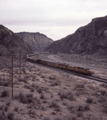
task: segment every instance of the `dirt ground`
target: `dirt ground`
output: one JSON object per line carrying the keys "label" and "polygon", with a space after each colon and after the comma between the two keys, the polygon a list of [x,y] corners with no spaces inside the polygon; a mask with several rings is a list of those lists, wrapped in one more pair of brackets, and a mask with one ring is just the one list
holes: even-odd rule
{"label": "dirt ground", "polygon": [[13,92],[13,99],[12,96],[12,89],[11,87],[12,83],[11,70],[7,68],[2,68],[0,71],[0,117],[4,120],[6,120],[2,117],[4,117],[9,120],[107,120],[107,84],[105,84],[93,81],[88,80],[88,79],[75,76],[69,73],[61,72],[48,68],[38,65],[27,62],[25,66],[21,69],[21,77],[20,75],[20,71],[19,67],[14,67],[14,74],[13,81],[14,79]]}

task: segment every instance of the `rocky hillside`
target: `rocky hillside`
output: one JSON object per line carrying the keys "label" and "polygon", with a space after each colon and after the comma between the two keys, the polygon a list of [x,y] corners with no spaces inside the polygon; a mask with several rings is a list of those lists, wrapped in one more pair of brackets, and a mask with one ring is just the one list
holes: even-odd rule
{"label": "rocky hillside", "polygon": [[37,32],[37,33],[22,32],[21,32],[20,33],[16,33],[20,38],[24,40],[27,44],[34,52],[37,51],[42,51],[53,42],[53,40],[49,38],[45,35]]}
{"label": "rocky hillside", "polygon": [[4,26],[2,25],[0,25],[0,53],[5,54],[9,54],[10,50],[13,49],[14,49],[14,52],[17,53],[19,52],[20,49],[23,53],[32,53],[32,51],[26,43],[21,39],[20,38],[19,36],[18,36],[10,30]]}
{"label": "rocky hillside", "polygon": [[53,42],[46,50],[50,52],[56,53],[60,52],[58,53],[79,53],[94,54],[94,53],[101,54],[107,54],[107,16],[103,17],[101,17],[92,19],[92,21],[88,24],[85,26],[83,26],[76,30],[75,33],[72,34],[60,40]]}

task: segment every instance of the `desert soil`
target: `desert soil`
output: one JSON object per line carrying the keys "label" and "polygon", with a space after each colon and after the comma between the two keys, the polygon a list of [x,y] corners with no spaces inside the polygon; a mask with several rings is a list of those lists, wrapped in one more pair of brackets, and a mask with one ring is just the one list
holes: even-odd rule
{"label": "desert soil", "polygon": [[14,78],[13,76],[14,84],[13,93],[13,97],[12,99],[11,76],[11,70],[8,68],[2,68],[0,71],[0,115],[1,117],[5,116],[6,118],[14,120],[19,117],[19,120],[106,120],[107,118],[107,84],[97,82],[88,80],[88,79],[75,76],[69,73],[60,72],[53,69],[47,68],[43,66],[38,65],[27,62],[25,63],[24,61],[23,65],[24,65],[21,69],[21,77],[20,74],[20,68],[15,65],[14,70]]}

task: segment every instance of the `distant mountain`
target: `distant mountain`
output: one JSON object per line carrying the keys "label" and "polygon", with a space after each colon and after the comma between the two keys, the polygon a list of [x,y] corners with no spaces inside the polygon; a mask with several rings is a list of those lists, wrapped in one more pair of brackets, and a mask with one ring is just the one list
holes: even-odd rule
{"label": "distant mountain", "polygon": [[75,33],[72,34],[60,40],[54,42],[49,46],[46,48],[46,52],[47,51],[54,53],[69,53],[69,54],[73,53],[77,53],[81,54],[79,53],[93,54],[97,53],[98,54],[107,54],[107,16],[103,17],[100,17],[92,19],[92,21],[88,24],[85,26],[83,26],[76,30]]}
{"label": "distant mountain", "polygon": [[0,53],[5,54],[9,54],[11,49],[13,49],[15,53],[19,53],[19,50],[24,53],[32,53],[33,52],[25,42],[17,35],[7,28],[5,26],[1,25],[0,26]]}
{"label": "distant mountain", "polygon": [[53,40],[49,38],[45,35],[38,32],[37,33],[23,32],[19,32],[21,33],[16,33],[19,37],[25,41],[27,45],[31,48],[31,50],[35,52],[38,51],[42,51],[53,42]]}

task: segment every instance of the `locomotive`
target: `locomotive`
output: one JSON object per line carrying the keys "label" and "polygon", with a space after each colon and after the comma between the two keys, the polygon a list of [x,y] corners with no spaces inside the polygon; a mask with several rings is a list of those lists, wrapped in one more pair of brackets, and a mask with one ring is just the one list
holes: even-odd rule
{"label": "locomotive", "polygon": [[58,68],[67,70],[79,73],[86,75],[92,75],[92,72],[88,69],[87,69],[80,67],[72,66],[64,63],[60,63],[58,62],[52,61],[41,59],[37,59],[27,58],[27,60],[33,62],[45,65]]}

